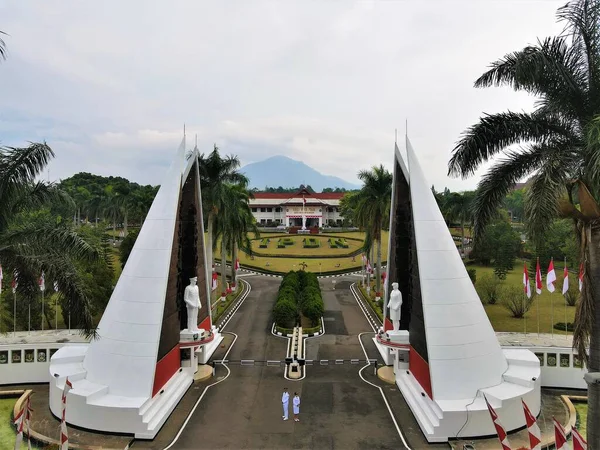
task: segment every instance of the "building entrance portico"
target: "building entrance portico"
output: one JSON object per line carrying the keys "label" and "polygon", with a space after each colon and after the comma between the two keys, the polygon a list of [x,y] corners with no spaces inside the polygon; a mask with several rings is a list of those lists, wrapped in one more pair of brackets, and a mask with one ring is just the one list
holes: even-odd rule
{"label": "building entrance portico", "polygon": [[[322,216],[306,216],[305,221],[305,225],[304,223],[305,228],[318,227],[322,227]],[[290,227],[303,227],[303,220],[302,216],[286,216],[286,225]]]}

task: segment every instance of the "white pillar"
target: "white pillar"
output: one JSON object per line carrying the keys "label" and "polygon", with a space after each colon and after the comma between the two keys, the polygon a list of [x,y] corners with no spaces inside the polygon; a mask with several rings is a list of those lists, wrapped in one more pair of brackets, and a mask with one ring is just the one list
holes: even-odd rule
{"label": "white pillar", "polygon": [[318,225],[320,229],[323,225],[323,218],[322,216],[318,218]]}

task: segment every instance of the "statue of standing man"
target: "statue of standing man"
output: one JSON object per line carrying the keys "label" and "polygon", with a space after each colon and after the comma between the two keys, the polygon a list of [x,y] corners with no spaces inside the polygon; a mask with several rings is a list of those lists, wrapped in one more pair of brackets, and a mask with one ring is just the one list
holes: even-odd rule
{"label": "statue of standing man", "polygon": [[201,306],[199,293],[199,289],[197,285],[197,277],[192,277],[194,278],[190,278],[190,284],[185,288],[184,295],[184,300],[186,304],[187,314],[187,327],[188,331],[193,332],[198,332],[199,330],[197,326],[198,320],[198,313]]}
{"label": "statue of standing man", "polygon": [[390,299],[388,304],[389,316],[393,324],[393,332],[399,331],[400,321],[401,315],[402,295],[398,288],[398,283],[394,282],[392,285],[392,291],[390,294]]}

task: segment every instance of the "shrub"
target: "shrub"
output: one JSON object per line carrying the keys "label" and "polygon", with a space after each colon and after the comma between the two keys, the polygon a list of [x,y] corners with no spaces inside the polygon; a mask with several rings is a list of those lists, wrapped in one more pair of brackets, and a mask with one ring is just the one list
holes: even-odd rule
{"label": "shrub", "polygon": [[297,307],[295,303],[291,300],[282,299],[277,301],[274,307],[273,311],[275,322],[280,326],[290,328],[296,325],[297,321]]}
{"label": "shrub", "polygon": [[473,284],[476,284],[476,269],[467,269],[467,272]]}
{"label": "shrub", "polygon": [[483,303],[492,304],[496,304],[499,298],[499,290],[501,282],[496,276],[488,274],[483,274],[476,283],[476,289],[478,294],[480,298]]}
{"label": "shrub", "polygon": [[[553,328],[557,330],[564,331],[565,331],[565,323],[563,322],[559,322],[554,324]],[[570,322],[566,323],[566,330],[570,332],[573,332],[574,330],[574,324]]]}
{"label": "shrub", "polygon": [[319,297],[313,297],[312,299],[305,301],[302,307],[302,314],[306,317],[311,321],[312,326],[316,326],[323,314],[324,310],[324,306],[322,300],[319,295]]}
{"label": "shrub", "polygon": [[525,296],[522,288],[517,285],[505,285],[500,290],[500,298],[504,307],[509,310],[514,318],[523,318],[525,314],[531,307],[533,303],[533,297],[530,299]]}
{"label": "shrub", "polygon": [[[575,283],[571,282],[568,290],[565,295],[565,300],[568,306],[575,306],[580,294],[577,284],[579,282],[575,279]],[[562,288],[560,288],[561,290],[562,292]]]}

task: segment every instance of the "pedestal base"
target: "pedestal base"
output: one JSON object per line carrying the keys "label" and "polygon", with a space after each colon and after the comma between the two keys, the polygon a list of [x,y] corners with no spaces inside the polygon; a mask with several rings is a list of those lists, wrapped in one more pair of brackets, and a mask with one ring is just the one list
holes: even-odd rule
{"label": "pedestal base", "polygon": [[219,345],[223,339],[223,337],[216,327],[213,326],[212,330],[212,334],[206,338],[205,343],[200,345],[195,352],[198,358],[198,364],[206,364]]}
{"label": "pedestal base", "polygon": [[205,339],[207,333],[205,329],[200,329],[197,331],[190,331],[187,329],[185,329],[180,332],[180,343],[189,343]]}

